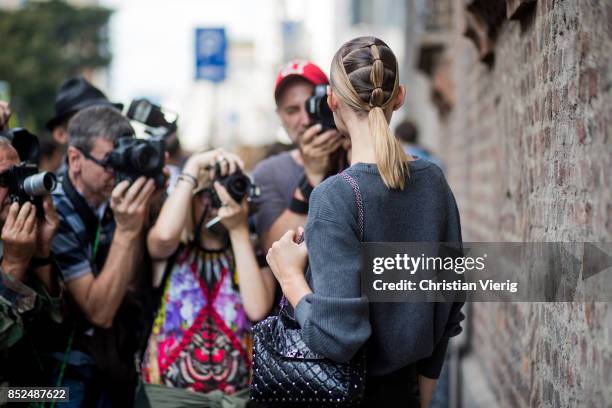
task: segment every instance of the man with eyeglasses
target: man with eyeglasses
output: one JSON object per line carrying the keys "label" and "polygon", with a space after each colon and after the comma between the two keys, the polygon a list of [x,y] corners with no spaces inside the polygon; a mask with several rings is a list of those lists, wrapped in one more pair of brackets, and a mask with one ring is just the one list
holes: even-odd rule
{"label": "man with eyeglasses", "polygon": [[56,357],[67,362],[66,370],[60,374],[64,386],[70,387],[70,403],[76,406],[108,406],[132,399],[136,379],[134,356],[139,341],[133,337],[133,327],[138,325],[138,311],[130,300],[130,282],[139,266],[144,249],[142,233],[144,221],[154,187],[154,180],[141,177],[131,184],[125,180],[115,185],[114,171],[105,164],[117,137],[132,137],[133,130],[128,121],[117,109],[109,106],[92,106],[77,113],[68,123],[69,143],[67,151],[68,169],[61,177],[61,183],[52,194],[60,220],[59,229],[53,241],[53,252],[61,270],[69,293],[74,301],[73,318],[67,328],[70,333],[66,352]]}

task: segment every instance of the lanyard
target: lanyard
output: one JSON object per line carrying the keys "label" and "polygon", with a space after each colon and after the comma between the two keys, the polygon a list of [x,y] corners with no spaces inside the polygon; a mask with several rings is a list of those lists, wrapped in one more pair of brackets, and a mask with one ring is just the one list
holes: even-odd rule
{"label": "lanyard", "polygon": [[95,235],[95,239],[93,244],[92,257],[92,261],[95,265],[95,262],[100,242],[100,233],[101,227],[100,222],[98,222]]}

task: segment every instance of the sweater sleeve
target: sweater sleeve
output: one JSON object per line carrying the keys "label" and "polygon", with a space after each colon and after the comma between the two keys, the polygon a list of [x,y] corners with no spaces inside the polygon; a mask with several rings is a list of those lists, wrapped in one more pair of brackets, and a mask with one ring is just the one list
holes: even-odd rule
{"label": "sweater sleeve", "polygon": [[[295,316],[301,327],[305,343],[314,351],[335,361],[348,362],[370,336],[369,307],[367,299],[361,296],[360,277],[360,240],[357,232],[355,203],[352,190],[342,185],[343,181],[337,179],[333,182],[323,185],[312,193],[310,204],[311,208],[306,226],[305,238],[308,249],[310,282],[313,293],[304,297],[296,307]],[[332,204],[330,198],[332,191],[334,199]]]}
{"label": "sweater sleeve", "polygon": [[[418,362],[418,368],[419,374],[436,380],[439,376],[443,366],[450,337],[453,337],[461,333],[462,329],[460,323],[465,317],[461,310],[465,302],[454,302],[452,303],[440,303],[436,304],[436,319],[435,326],[439,334],[435,337],[439,340],[435,344],[432,355]],[[443,241],[461,247],[462,239],[459,211],[455,199],[449,187],[448,190],[448,196],[447,219],[445,235]]]}

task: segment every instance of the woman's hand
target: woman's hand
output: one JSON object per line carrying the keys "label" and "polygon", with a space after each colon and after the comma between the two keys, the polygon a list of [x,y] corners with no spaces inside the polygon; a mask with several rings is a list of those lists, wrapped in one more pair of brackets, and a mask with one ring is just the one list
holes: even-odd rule
{"label": "woman's hand", "polygon": [[209,170],[209,175],[208,179],[212,180],[217,176],[216,171],[215,164],[219,164],[219,167],[221,175],[225,175],[233,173],[238,169],[243,169],[244,165],[241,159],[236,155],[225,151],[221,148],[204,152],[193,154],[187,161],[184,167],[183,172],[191,175],[197,178],[200,173],[206,170]]}
{"label": "woman's hand", "polygon": [[297,234],[292,230],[287,231],[280,239],[273,244],[267,254],[266,259],[276,278],[282,286],[291,284],[292,282],[304,280],[304,271],[308,256],[306,244],[303,242],[299,244],[295,242],[303,232],[303,228],[300,227]]}
{"label": "woman's hand", "polygon": [[297,234],[292,230],[290,230],[282,236],[280,240],[276,241],[269,250],[266,259],[275,276],[278,281],[285,296],[295,309],[302,298],[312,292],[304,276],[304,271],[308,257],[306,245],[304,242],[298,244],[304,232],[303,228],[299,227]]}
{"label": "woman's hand", "polygon": [[240,204],[234,201],[223,185],[218,182],[214,182],[214,187],[218,195],[222,205],[219,209],[218,214],[221,223],[231,232],[241,228],[248,229],[248,203],[245,197]]}
{"label": "woman's hand", "polygon": [[183,169],[183,173],[186,173],[198,179],[199,174],[207,168],[214,165],[215,161],[220,153],[221,149],[216,149],[192,154],[186,162]]}

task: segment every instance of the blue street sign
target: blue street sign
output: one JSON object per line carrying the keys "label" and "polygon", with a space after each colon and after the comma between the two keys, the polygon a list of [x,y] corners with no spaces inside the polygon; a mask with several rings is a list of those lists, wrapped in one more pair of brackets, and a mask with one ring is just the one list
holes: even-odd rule
{"label": "blue street sign", "polygon": [[202,79],[214,82],[221,82],[226,78],[227,56],[227,40],[224,28],[197,28],[195,33],[196,37],[195,45],[196,63],[196,80]]}

